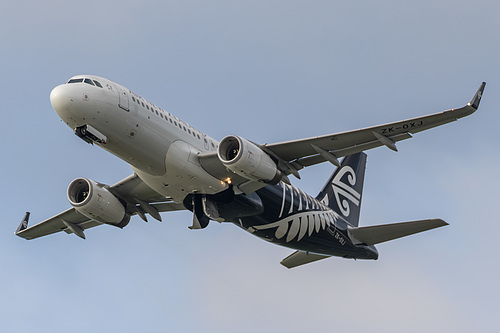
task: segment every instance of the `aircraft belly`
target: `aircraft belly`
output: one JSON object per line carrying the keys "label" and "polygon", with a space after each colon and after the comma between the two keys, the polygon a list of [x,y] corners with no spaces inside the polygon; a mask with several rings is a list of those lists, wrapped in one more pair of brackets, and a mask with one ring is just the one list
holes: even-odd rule
{"label": "aircraft belly", "polygon": [[126,162],[139,169],[151,174],[160,175],[164,174],[166,169],[164,157],[167,152],[167,148],[170,142],[163,137],[143,132],[140,126],[128,126],[120,130],[120,134],[114,137],[110,137],[110,142],[102,147],[116,155]]}
{"label": "aircraft belly", "polygon": [[194,147],[183,141],[178,140],[171,144],[165,158],[166,172],[162,175],[153,175],[136,168],[132,168],[141,179],[145,183],[161,195],[171,198],[178,203],[182,203],[186,196],[191,193],[215,194],[225,190],[230,186],[227,183],[216,178],[207,173],[200,165],[197,158],[198,151]]}

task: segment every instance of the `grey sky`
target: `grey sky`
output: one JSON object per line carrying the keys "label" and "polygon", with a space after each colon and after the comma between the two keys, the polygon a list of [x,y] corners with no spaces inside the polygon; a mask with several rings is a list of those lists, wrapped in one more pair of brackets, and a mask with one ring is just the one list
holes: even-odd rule
{"label": "grey sky", "polygon": [[[0,228],[0,330],[6,332],[135,332],[139,331],[166,332],[328,332],[344,330],[382,332],[468,332],[494,328],[500,298],[498,256],[498,178],[499,106],[500,4],[495,1],[333,1],[91,1],[81,2],[55,1],[0,3],[0,25],[2,89],[1,138],[3,153],[0,200],[4,214]],[[123,231],[107,226],[87,231],[87,241],[63,233],[28,242],[12,235],[25,211],[31,210],[33,222],[43,220],[69,207],[65,192],[72,179],[84,176],[110,185],[133,172],[125,163],[77,138],[52,110],[48,97],[51,89],[76,74],[100,75],[120,83],[215,138],[234,133],[263,144],[348,130],[423,115],[467,104],[482,81],[488,82],[479,113],[400,143],[398,153],[381,148],[368,152],[368,166],[360,225],[367,225],[439,217],[450,223],[448,227],[379,245],[379,261],[352,261],[335,258],[287,271],[278,262],[292,251],[261,241],[232,225],[213,223],[203,231],[188,230],[192,217],[187,211],[163,215],[164,223],[145,223],[135,217]],[[293,183],[315,196],[334,168],[325,164],[302,171],[302,180]]]}

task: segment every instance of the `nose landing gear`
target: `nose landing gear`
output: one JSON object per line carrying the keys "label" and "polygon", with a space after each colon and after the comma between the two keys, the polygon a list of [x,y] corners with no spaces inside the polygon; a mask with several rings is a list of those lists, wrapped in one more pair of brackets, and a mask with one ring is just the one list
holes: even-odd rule
{"label": "nose landing gear", "polygon": [[106,144],[108,140],[106,136],[90,125],[84,125],[74,129],[74,133],[83,140],[88,143],[91,144],[97,143],[98,144]]}

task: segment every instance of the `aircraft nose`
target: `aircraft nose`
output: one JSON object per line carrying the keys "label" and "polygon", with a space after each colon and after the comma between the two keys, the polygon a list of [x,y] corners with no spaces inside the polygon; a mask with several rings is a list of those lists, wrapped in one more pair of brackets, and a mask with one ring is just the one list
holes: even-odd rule
{"label": "aircraft nose", "polygon": [[50,94],[50,99],[52,106],[57,113],[59,114],[67,110],[73,101],[72,97],[69,92],[67,88],[67,85],[59,85],[52,90]]}

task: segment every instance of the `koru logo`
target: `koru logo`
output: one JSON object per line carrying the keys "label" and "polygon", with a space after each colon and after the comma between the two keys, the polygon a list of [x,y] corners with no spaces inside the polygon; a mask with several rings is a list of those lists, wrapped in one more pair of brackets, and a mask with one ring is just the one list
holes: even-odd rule
{"label": "koru logo", "polygon": [[[336,202],[341,212],[345,217],[349,216],[351,210],[349,201],[355,205],[359,207],[360,204],[361,194],[359,193],[353,188],[356,184],[357,178],[355,173],[353,169],[349,166],[344,166],[337,174],[332,181],[332,187]],[[344,183],[341,179],[345,176],[348,183]]]}

